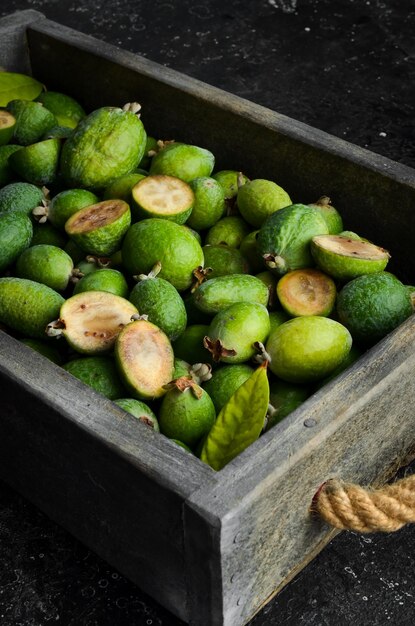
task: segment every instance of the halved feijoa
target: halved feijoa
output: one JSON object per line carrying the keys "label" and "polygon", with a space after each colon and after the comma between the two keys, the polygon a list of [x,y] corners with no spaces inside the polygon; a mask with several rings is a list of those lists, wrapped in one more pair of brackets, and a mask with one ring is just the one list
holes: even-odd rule
{"label": "halved feijoa", "polygon": [[126,299],[108,292],[94,291],[87,291],[75,295],[65,301],[61,307],[58,319],[48,324],[47,331],[48,336],[56,336],[63,335],[71,346],[78,352],[93,355],[108,351],[112,348],[119,333],[130,322],[132,315],[137,314],[137,308]]}
{"label": "halved feijoa", "polygon": [[368,242],[355,240],[341,236],[331,235],[322,235],[313,237],[311,244],[311,249],[312,255],[316,263],[324,272],[337,279],[347,281],[362,275],[383,271],[389,261],[390,255],[388,251],[380,247]]}
{"label": "halved feijoa", "polygon": [[12,138],[16,121],[12,114],[5,110],[0,110],[0,145],[4,145],[8,143]]}
{"label": "halved feijoa", "polygon": [[174,369],[174,356],[172,347],[168,338],[159,328],[145,319],[137,319],[126,326],[119,335],[115,345],[115,355],[118,368],[123,381],[134,397],[145,400],[160,397],[166,393],[165,385],[172,380]]}
{"label": "halved feijoa", "polygon": [[277,288],[277,293],[279,301],[284,309],[292,316],[302,316],[309,315],[328,316],[334,307],[336,296],[336,287],[334,282],[329,276],[318,270],[311,268],[305,268],[291,271],[286,274],[278,281]]}
{"label": "halved feijoa", "polygon": [[100,202],[84,208],[77,212],[68,219],[65,225],[65,229],[67,233],[75,242],[80,247],[87,253],[104,256],[110,255],[119,249],[123,237],[130,225],[131,221],[131,215],[129,206],[125,201],[112,199]]}
{"label": "halved feijoa", "polygon": [[191,213],[194,201],[194,194],[191,188],[187,183],[176,177],[161,174],[148,176],[139,181],[132,189],[132,196],[137,208],[137,215],[142,218],[155,217],[171,220],[182,225],[187,220]]}

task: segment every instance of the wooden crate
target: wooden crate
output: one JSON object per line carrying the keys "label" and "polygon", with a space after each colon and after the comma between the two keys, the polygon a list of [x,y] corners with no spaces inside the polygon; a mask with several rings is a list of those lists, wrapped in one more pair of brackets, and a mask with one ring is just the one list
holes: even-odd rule
{"label": "wooden crate", "polygon": [[[247,622],[264,603],[322,548],[334,532],[307,514],[314,491],[325,479],[336,476],[363,483],[382,483],[401,465],[414,456],[413,401],[415,397],[415,319],[414,315],[334,381],[330,383],[218,473],[126,415],[118,407],[14,339],[0,332],[0,476],[176,615],[196,626],[238,626]],[[276,179],[296,201],[311,202],[323,194],[331,196],[344,218],[347,229],[360,231],[392,252],[390,268],[405,282],[414,284],[415,171],[259,106],[45,19],[37,11],[24,11],[0,20],[0,63],[10,70],[30,72],[51,88],[73,95],[89,108],[138,100],[142,104],[144,125],[155,136],[197,143],[214,151],[218,168],[239,168],[252,177]]]}

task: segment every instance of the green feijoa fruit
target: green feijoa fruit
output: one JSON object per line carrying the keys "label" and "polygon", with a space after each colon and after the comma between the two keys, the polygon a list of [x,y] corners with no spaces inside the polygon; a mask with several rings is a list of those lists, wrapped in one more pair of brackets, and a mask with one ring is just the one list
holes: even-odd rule
{"label": "green feijoa fruit", "polygon": [[109,264],[105,266],[105,262],[109,263],[109,260],[105,259],[107,257],[101,258],[88,255],[87,257],[78,262],[75,271],[75,275],[81,278],[90,274],[100,269],[109,269]]}
{"label": "green feijoa fruit", "polygon": [[82,106],[73,98],[63,93],[51,91],[44,91],[36,99],[37,102],[41,102],[51,113],[53,113],[59,125],[68,127],[72,129],[76,127],[80,120],[84,118],[86,114]]}
{"label": "green feijoa fruit", "polygon": [[189,376],[191,365],[183,359],[175,358],[174,361],[174,366],[173,379],[182,378],[180,377]]}
{"label": "green feijoa fruit", "polygon": [[[62,191],[52,198],[49,204],[45,209],[43,213],[52,224],[57,228],[63,230],[65,229],[65,224],[70,217],[83,208],[96,204],[99,198],[93,193],[87,190],[81,189],[71,189]],[[35,216],[39,219],[43,216],[39,210]]]}
{"label": "green feijoa fruit", "polygon": [[0,189],[0,213],[20,211],[25,213],[27,215],[31,214],[32,210],[39,205],[42,204],[44,197],[43,191],[36,186],[26,182],[17,182],[11,183]]}
{"label": "green feijoa fruit", "polygon": [[13,100],[8,104],[7,109],[13,114],[16,119],[16,123],[14,129],[13,142],[26,146],[33,144],[39,141],[44,133],[53,126],[56,125],[56,118],[51,112],[40,103],[23,100]]}
{"label": "green feijoa fruit", "polygon": [[31,246],[21,253],[16,262],[16,275],[21,278],[26,278],[46,285],[57,291],[62,291],[66,289],[73,270],[73,262],[71,257],[63,250],[53,245],[42,244]]}
{"label": "green feijoa fruit", "polygon": [[310,383],[321,379],[329,375],[343,360],[349,352],[352,344],[352,338],[347,328],[338,322],[328,318],[319,316],[307,316],[294,318],[279,326],[270,335],[266,344],[266,350],[271,358],[270,369],[277,377],[288,382],[299,383]]}
{"label": "green feijoa fruit", "polygon": [[318,211],[322,215],[326,222],[328,229],[330,235],[335,235],[340,234],[343,230],[343,222],[342,218],[340,214],[331,203],[330,198],[326,196],[322,196],[316,202],[311,204],[310,206]]}
{"label": "green feijoa fruit", "polygon": [[54,182],[57,174],[60,150],[60,139],[48,139],[27,146],[11,154],[9,158],[9,162],[14,171],[22,178],[28,182],[37,185],[48,185]]}
{"label": "green feijoa fruit", "polygon": [[289,315],[284,311],[273,311],[269,313],[270,325],[270,334],[278,327],[282,324],[290,319]]}
{"label": "green feijoa fruit", "polygon": [[71,134],[73,129],[65,126],[55,125],[49,129],[41,136],[40,140],[54,139],[66,140]]}
{"label": "green feijoa fruit", "polygon": [[193,209],[187,222],[190,227],[197,230],[207,229],[213,226],[223,215],[226,209],[224,192],[220,184],[214,179],[207,176],[196,178],[189,183],[194,195],[194,200]]}
{"label": "green feijoa fruit", "polygon": [[93,356],[74,359],[63,366],[64,369],[85,384],[89,386],[99,393],[112,400],[114,400],[119,397],[125,395],[125,389],[121,382],[113,358],[106,356]]}
{"label": "green feijoa fruit", "polygon": [[148,218],[160,218],[170,220],[179,224],[184,224],[192,212],[195,197],[191,188],[187,183],[176,177],[164,175],[151,175],[144,178],[134,186],[131,192],[134,204],[135,213],[139,219]]}
{"label": "green feijoa fruit", "polygon": [[203,363],[212,363],[211,353],[204,347],[203,343],[204,337],[208,334],[209,326],[204,324],[194,324],[188,326],[184,331],[173,343],[173,348],[175,357],[186,361],[190,363],[194,363],[198,362]]}
{"label": "green feijoa fruit", "polygon": [[19,98],[30,100],[32,100],[37,97],[42,90],[42,84],[30,76],[24,74],[1,71],[0,74],[0,106],[7,106],[10,101]]}
{"label": "green feijoa fruit", "polygon": [[333,370],[330,375],[318,382],[315,389],[318,390],[339,375],[361,357],[363,353],[362,349],[361,349],[355,345],[352,345],[351,350],[345,358],[340,364],[340,365]]}
{"label": "green feijoa fruit", "polygon": [[342,236],[330,235],[312,237],[311,248],[312,255],[318,267],[331,276],[339,280],[348,281],[352,279],[365,274],[376,273],[384,270],[390,258],[390,253],[386,250],[369,242],[353,240]]}
{"label": "green feijoa fruit", "polygon": [[238,249],[223,245],[207,245],[202,248],[205,262],[205,268],[209,268],[212,270],[207,274],[207,279],[211,279],[232,274],[246,274],[249,270],[249,266],[247,261]]}
{"label": "green feijoa fruit", "polygon": [[32,246],[36,245],[45,244],[56,246],[63,249],[68,242],[68,238],[64,234],[49,223],[36,223],[36,221],[33,225],[33,235],[31,243]]}
{"label": "green feijoa fruit", "polygon": [[127,412],[135,417],[144,424],[158,432],[160,430],[157,418],[153,411],[144,402],[131,398],[123,398],[115,400],[114,403]]}
{"label": "green feijoa fruit", "polygon": [[0,188],[6,185],[12,180],[15,175],[8,161],[10,155],[14,152],[23,148],[16,144],[8,144],[0,146]]}
{"label": "green feijoa fruit", "polygon": [[111,199],[119,199],[123,200],[129,204],[133,215],[136,220],[138,217],[135,213],[134,204],[133,206],[132,190],[137,183],[146,177],[142,173],[134,172],[132,173],[126,174],[117,178],[109,185],[105,189],[102,196],[104,200]]}
{"label": "green feijoa fruit", "polygon": [[253,276],[244,274],[233,274],[228,276],[222,276],[206,281],[198,287],[194,294],[194,300],[197,307],[202,311],[213,315],[235,303],[240,302],[254,302],[262,305],[267,306],[269,296],[268,289],[261,280]]}
{"label": "green feijoa fruit", "polygon": [[31,243],[33,232],[32,224],[30,218],[23,213],[9,213],[0,214],[0,273],[11,265],[16,259]]}
{"label": "green feijoa fruit", "polygon": [[278,277],[273,274],[270,271],[266,270],[259,273],[255,276],[260,280],[267,286],[269,294],[268,305],[268,309],[278,308],[282,308],[278,300],[276,289],[278,281]]}
{"label": "green feijoa fruit", "polygon": [[211,399],[207,392],[185,377],[172,382],[173,387],[166,394],[161,403],[159,415],[160,432],[169,438],[178,439],[191,447],[209,432],[215,422],[216,416],[215,408]]}
{"label": "green feijoa fruit", "polygon": [[150,168],[150,175],[161,174],[177,177],[187,182],[199,177],[210,176],[213,170],[215,160],[213,154],[208,150],[197,146],[180,143],[169,143],[162,149],[158,153],[153,156]]}
{"label": "green feijoa fruit", "polygon": [[121,200],[105,200],[79,210],[70,217],[65,224],[65,231],[85,252],[100,256],[109,256],[120,248],[121,242],[131,223],[131,215],[129,205],[125,202]]}
{"label": "green feijoa fruit", "polygon": [[238,249],[243,240],[249,233],[249,226],[243,219],[237,216],[223,217],[211,227],[206,235],[205,244],[214,245],[227,245]]}
{"label": "green feijoa fruit", "polygon": [[264,269],[264,261],[258,251],[257,246],[257,236],[259,231],[257,230],[248,234],[242,241],[239,248],[241,253],[247,260],[249,264],[250,269],[252,273],[257,273]]}
{"label": "green feijoa fruit", "polygon": [[200,234],[196,231],[191,228],[186,224],[184,226],[191,235],[197,240],[200,245],[202,245],[202,239]]}
{"label": "green feijoa fruit", "polygon": [[141,315],[147,315],[150,322],[159,327],[172,341],[178,338],[182,334],[186,327],[187,323],[187,316],[185,306],[182,299],[174,286],[169,282],[151,273],[148,275],[141,275],[137,277],[139,281],[133,288],[129,296],[129,300],[136,306]]}
{"label": "green feijoa fruit", "polygon": [[63,297],[48,286],[27,279],[12,277],[0,278],[0,322],[30,338],[44,338],[46,325],[58,316],[60,308],[64,301]]}
{"label": "green feijoa fruit", "polygon": [[253,357],[257,351],[255,344],[264,343],[270,333],[270,325],[268,312],[265,306],[257,303],[243,302],[238,302],[220,311],[216,315],[209,326],[208,335],[204,340],[204,346],[211,351],[214,362],[239,363],[247,361]]}
{"label": "green feijoa fruit", "polygon": [[387,272],[379,272],[358,277],[346,284],[339,293],[337,301],[337,312],[339,319],[349,330],[355,340],[367,344],[372,344],[381,339],[395,328],[411,315],[413,311],[410,297],[407,288],[393,275]]}
{"label": "green feijoa fruit", "polygon": [[312,238],[318,235],[326,235],[328,231],[326,222],[319,212],[311,207],[301,204],[295,204],[278,210],[266,219],[258,234],[257,242],[259,252],[264,259],[268,269],[277,274],[282,275],[292,270],[313,266],[313,261],[310,250],[310,245]]}
{"label": "green feijoa fruit", "polygon": [[270,383],[270,404],[267,415],[267,422],[265,430],[267,431],[301,405],[311,394],[311,389],[307,386],[274,379]]}
{"label": "green feijoa fruit", "polygon": [[76,294],[88,291],[101,291],[110,293],[124,298],[128,298],[129,288],[126,280],[122,273],[114,269],[101,268],[86,275],[76,282],[74,290],[74,294]]}
{"label": "green feijoa fruit", "polygon": [[118,335],[125,326],[130,323],[131,317],[138,313],[136,307],[126,299],[108,292],[96,291],[85,291],[77,294],[69,298],[62,304],[59,314],[48,324],[46,332],[48,336],[53,337],[64,336],[70,346],[78,352],[93,355],[109,351],[113,348]]}
{"label": "green feijoa fruit", "polygon": [[223,407],[235,392],[253,373],[254,369],[248,365],[244,364],[226,365],[215,370],[212,375],[212,378],[203,384],[203,387],[207,392],[211,398],[217,414],[218,414]]}
{"label": "green feijoa fruit", "polygon": [[46,342],[39,339],[25,338],[20,340],[23,344],[29,347],[48,359],[53,362],[59,365],[62,363],[62,357],[58,350],[53,346]]}
{"label": "green feijoa fruit", "polygon": [[6,144],[12,139],[16,121],[13,115],[7,111],[0,109],[0,147]]}
{"label": "green feijoa fruit", "polygon": [[281,187],[272,181],[263,179],[254,179],[244,185],[238,190],[237,199],[238,208],[241,214],[247,222],[256,228],[260,228],[264,222],[270,215],[279,210],[292,204],[291,200],[287,192]]}
{"label": "green feijoa fruit", "polygon": [[280,303],[286,312],[293,317],[307,315],[328,316],[334,308],[337,293],[334,281],[326,274],[314,268],[307,268],[290,271],[279,279],[277,286],[277,295]]}
{"label": "green feijoa fruit", "polygon": [[147,135],[146,144],[144,154],[138,166],[138,169],[148,170],[151,164],[152,157],[159,151],[159,147],[158,142],[155,138]]}
{"label": "green feijoa fruit", "polygon": [[138,165],[144,153],[146,141],[146,134],[142,122],[132,110],[125,110],[115,107],[104,107],[94,111],[85,118],[81,120],[63,146],[61,161],[61,170],[64,178],[70,187],[76,187],[96,189],[104,189],[113,181],[124,174],[131,173]]}
{"label": "green feijoa fruit", "polygon": [[238,192],[238,189],[250,180],[241,172],[233,170],[222,170],[213,174],[212,176],[221,186],[224,192],[225,197],[226,201],[236,197]]}
{"label": "green feijoa fruit", "polygon": [[150,218],[134,224],[129,228],[122,245],[122,257],[124,266],[130,275],[147,274],[154,267],[156,263],[160,262],[162,267],[159,277],[169,281],[178,291],[182,291],[190,287],[193,281],[193,270],[204,264],[203,252],[201,247],[196,239],[186,227],[164,219]]}
{"label": "green feijoa fruit", "polygon": [[172,380],[174,370],[174,356],[172,347],[168,338],[163,331],[150,322],[144,319],[137,319],[125,327],[118,336],[115,347],[116,362],[123,381],[134,397],[142,400],[159,398],[167,392],[165,386]]}
{"label": "green feijoa fruit", "polygon": [[413,308],[415,311],[415,286],[409,285],[405,285],[407,289],[410,299]]}

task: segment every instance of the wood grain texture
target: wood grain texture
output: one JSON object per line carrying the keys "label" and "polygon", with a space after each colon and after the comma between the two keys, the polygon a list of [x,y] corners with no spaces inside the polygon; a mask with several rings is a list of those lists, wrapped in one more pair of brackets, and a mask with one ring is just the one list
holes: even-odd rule
{"label": "wood grain texture", "polygon": [[[321,390],[220,472],[217,484],[192,495],[187,502],[188,535],[193,559],[198,560],[192,535],[209,539],[213,519],[220,530],[219,545],[211,553],[211,562],[205,565],[205,571],[219,569],[223,598],[223,614],[213,598],[209,617],[205,623],[230,625],[243,624],[255,613],[262,603],[299,563],[303,563],[329,530],[324,524],[309,517],[308,510],[313,495],[321,483],[334,476],[364,484],[382,483],[391,464],[395,472],[401,462],[414,455],[415,437],[412,400],[415,393],[414,369],[415,365],[415,316],[412,316],[397,330],[376,346],[337,379]],[[305,426],[304,419],[315,420],[315,426],[310,428]],[[203,601],[206,611],[210,601],[204,597]]]}
{"label": "wood grain texture", "polygon": [[[123,414],[117,407],[6,335],[0,333],[0,379],[3,403],[0,409],[0,473],[2,477],[176,614],[197,626],[238,626],[246,622],[276,590],[325,543],[330,530],[309,518],[307,510],[317,486],[331,475],[362,482],[381,482],[390,471],[413,454],[415,441],[412,405],[415,389],[412,373],[415,363],[413,317],[337,379],[314,396],[217,474]],[[0,21],[0,48],[2,54],[7,43],[9,63],[27,63],[23,24],[36,20],[27,33],[33,74],[50,87],[77,97],[87,109],[139,99],[143,107],[143,120],[147,130],[158,137],[186,141],[210,148],[217,158],[217,168],[243,169],[250,177],[272,178],[287,189],[294,201],[309,202],[326,193],[345,218],[345,227],[362,233],[392,252],[391,269],[409,284],[414,284],[415,171],[269,110],[42,18],[37,13]],[[312,428],[304,426],[305,419],[316,420]]]}
{"label": "wood grain texture", "polygon": [[183,552],[182,507],[184,501],[201,483],[215,474],[212,470],[127,414],[114,404],[32,350],[0,331],[0,382],[2,397],[0,412],[0,474],[2,478],[149,593],[155,595],[170,610],[186,620],[186,589]]}

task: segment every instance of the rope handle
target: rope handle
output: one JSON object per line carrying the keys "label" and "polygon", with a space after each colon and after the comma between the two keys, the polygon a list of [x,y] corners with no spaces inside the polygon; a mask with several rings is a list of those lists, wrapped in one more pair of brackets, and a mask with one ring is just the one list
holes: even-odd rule
{"label": "rope handle", "polygon": [[343,530],[351,530],[362,533],[383,532],[390,532],[398,530],[408,523],[415,522],[415,475],[412,475],[376,489],[367,488],[351,483],[346,483],[338,479],[331,479],[321,485],[313,497],[310,511],[313,515],[318,514],[326,523]]}

